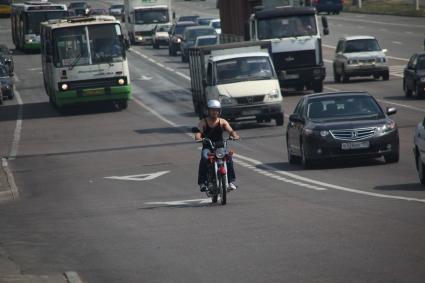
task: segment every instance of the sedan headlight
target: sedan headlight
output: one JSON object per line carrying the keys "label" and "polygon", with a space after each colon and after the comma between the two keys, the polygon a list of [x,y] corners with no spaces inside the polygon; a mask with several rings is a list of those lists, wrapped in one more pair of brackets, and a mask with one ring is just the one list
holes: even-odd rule
{"label": "sedan headlight", "polygon": [[221,104],[225,105],[232,104],[233,102],[231,97],[223,95],[219,95],[219,99],[221,103]]}
{"label": "sedan headlight", "polygon": [[320,131],[320,136],[323,137],[327,137],[329,135],[329,131],[325,130],[321,130],[323,131]]}
{"label": "sedan headlight", "polygon": [[379,127],[377,129],[377,134],[380,135],[384,135],[393,131],[396,129],[396,123],[394,121],[390,121]]}
{"label": "sedan headlight", "polygon": [[358,60],[356,59],[349,59],[348,62],[349,66],[350,65],[358,64]]}

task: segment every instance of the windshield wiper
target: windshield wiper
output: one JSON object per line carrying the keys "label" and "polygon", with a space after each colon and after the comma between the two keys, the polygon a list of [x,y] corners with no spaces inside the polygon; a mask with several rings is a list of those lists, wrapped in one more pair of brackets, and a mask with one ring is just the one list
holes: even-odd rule
{"label": "windshield wiper", "polygon": [[112,60],[113,62],[113,57],[111,56],[99,56],[98,59],[98,63],[106,63],[110,66],[113,66]]}
{"label": "windshield wiper", "polygon": [[72,70],[78,62],[82,56],[81,52],[74,60],[69,67],[69,70]]}

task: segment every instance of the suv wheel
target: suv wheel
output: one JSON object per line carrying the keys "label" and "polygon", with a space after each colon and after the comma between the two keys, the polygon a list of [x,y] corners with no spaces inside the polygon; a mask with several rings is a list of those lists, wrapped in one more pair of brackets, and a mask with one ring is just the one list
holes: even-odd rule
{"label": "suv wheel", "polygon": [[388,81],[390,76],[389,73],[389,71],[387,71],[382,75],[382,79],[385,81]]}
{"label": "suv wheel", "polygon": [[412,91],[409,89],[408,88],[406,84],[405,80],[403,80],[403,89],[406,97],[411,97],[412,95]]}
{"label": "suv wheel", "polygon": [[341,81],[341,75],[337,73],[335,64],[333,67],[334,81],[336,83],[340,83]]}
{"label": "suv wheel", "polygon": [[344,67],[341,72],[341,79],[343,83],[348,83],[350,78],[349,77],[345,72],[345,71]]}

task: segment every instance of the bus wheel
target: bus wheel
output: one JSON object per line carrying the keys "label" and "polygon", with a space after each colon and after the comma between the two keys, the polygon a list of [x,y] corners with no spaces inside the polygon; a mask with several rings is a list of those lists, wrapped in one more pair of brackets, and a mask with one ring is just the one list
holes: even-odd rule
{"label": "bus wheel", "polygon": [[117,100],[117,105],[120,110],[122,110],[127,109],[128,105],[128,101],[126,100],[119,100],[118,102]]}
{"label": "bus wheel", "polygon": [[49,102],[53,107],[53,108],[57,109],[57,105],[56,102],[52,96],[53,95],[49,95]]}

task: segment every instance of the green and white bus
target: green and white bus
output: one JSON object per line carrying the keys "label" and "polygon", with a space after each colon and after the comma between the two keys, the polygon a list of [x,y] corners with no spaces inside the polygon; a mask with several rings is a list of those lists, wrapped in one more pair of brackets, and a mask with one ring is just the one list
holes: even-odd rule
{"label": "green and white bus", "polygon": [[52,106],[60,108],[65,105],[89,102],[111,101],[121,109],[127,108],[127,103],[130,98],[131,92],[130,78],[126,52],[129,46],[128,41],[124,38],[120,23],[113,16],[93,16],[91,17],[76,17],[58,20],[51,20],[41,24],[41,45],[42,65],[45,88]]}
{"label": "green and white bus", "polygon": [[12,34],[13,42],[17,49],[30,50],[40,50],[40,23],[52,19],[56,19],[63,18],[68,16],[67,7],[65,4],[55,4],[45,1],[32,1],[28,2],[12,4],[11,18]]}

